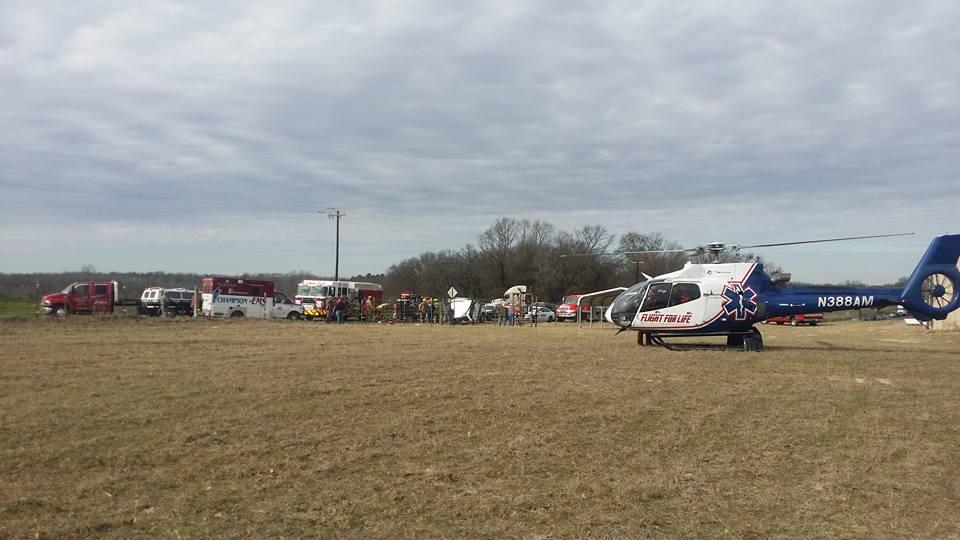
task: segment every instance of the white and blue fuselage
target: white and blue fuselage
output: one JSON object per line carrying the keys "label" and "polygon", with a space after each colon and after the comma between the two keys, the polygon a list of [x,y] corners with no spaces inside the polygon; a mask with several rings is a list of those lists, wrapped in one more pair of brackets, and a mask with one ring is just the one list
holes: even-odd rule
{"label": "white and blue fuselage", "polygon": [[755,324],[768,318],[866,308],[881,308],[893,305],[902,305],[921,320],[941,319],[960,305],[956,284],[960,282],[960,270],[957,266],[960,255],[960,234],[935,238],[903,289],[896,288],[846,287],[777,287],[759,263],[687,264],[681,269],[634,285],[615,299],[606,313],[606,319],[624,329],[663,334],[711,334],[748,331]]}

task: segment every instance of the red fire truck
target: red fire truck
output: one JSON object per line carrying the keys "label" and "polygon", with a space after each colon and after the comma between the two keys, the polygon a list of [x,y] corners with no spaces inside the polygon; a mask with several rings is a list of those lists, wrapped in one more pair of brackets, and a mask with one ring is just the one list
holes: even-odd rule
{"label": "red fire truck", "polygon": [[[556,314],[559,321],[570,320],[575,321],[577,318],[577,300],[582,296],[579,294],[572,294],[563,297],[562,302],[557,306]],[[603,315],[600,307],[594,308],[589,304],[585,303],[580,305],[580,317],[583,321],[601,319]]]}
{"label": "red fire truck", "polygon": [[382,303],[383,293],[381,285],[376,283],[321,280],[304,280],[299,283],[297,292],[294,298],[294,302],[303,306],[305,316],[309,319],[326,319],[328,311],[332,304],[332,300],[342,298],[347,300],[349,304],[348,317],[355,317],[359,312],[360,306],[369,296],[374,306]]}

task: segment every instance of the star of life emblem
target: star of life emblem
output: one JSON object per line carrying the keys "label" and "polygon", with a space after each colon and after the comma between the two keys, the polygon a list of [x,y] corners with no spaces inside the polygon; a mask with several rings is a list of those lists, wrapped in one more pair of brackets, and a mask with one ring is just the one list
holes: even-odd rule
{"label": "star of life emblem", "polygon": [[723,299],[723,310],[726,315],[732,317],[736,320],[745,320],[756,313],[758,304],[755,300],[757,293],[749,286],[744,288],[741,283],[727,283],[724,287],[722,295]]}

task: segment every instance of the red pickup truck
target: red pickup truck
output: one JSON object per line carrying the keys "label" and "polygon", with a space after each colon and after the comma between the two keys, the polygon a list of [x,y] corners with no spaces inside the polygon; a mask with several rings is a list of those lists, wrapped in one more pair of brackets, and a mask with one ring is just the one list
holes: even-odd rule
{"label": "red pickup truck", "polygon": [[65,315],[69,313],[113,313],[115,306],[122,305],[118,294],[119,288],[116,281],[83,281],[70,284],[60,292],[43,296],[41,300],[41,307],[46,315]]}
{"label": "red pickup truck", "polygon": [[815,326],[823,320],[823,314],[819,313],[813,314],[800,314],[792,316],[771,317],[763,321],[765,324],[770,323],[781,325],[788,323],[794,326],[798,326],[802,324],[806,324],[811,326]]}

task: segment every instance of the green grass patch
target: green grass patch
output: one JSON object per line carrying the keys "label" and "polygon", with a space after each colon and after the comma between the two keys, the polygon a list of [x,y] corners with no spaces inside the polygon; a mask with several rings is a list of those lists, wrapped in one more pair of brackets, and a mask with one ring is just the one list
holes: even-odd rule
{"label": "green grass patch", "polygon": [[28,298],[6,298],[0,297],[0,318],[17,317],[32,317],[37,315],[38,306],[36,300]]}

